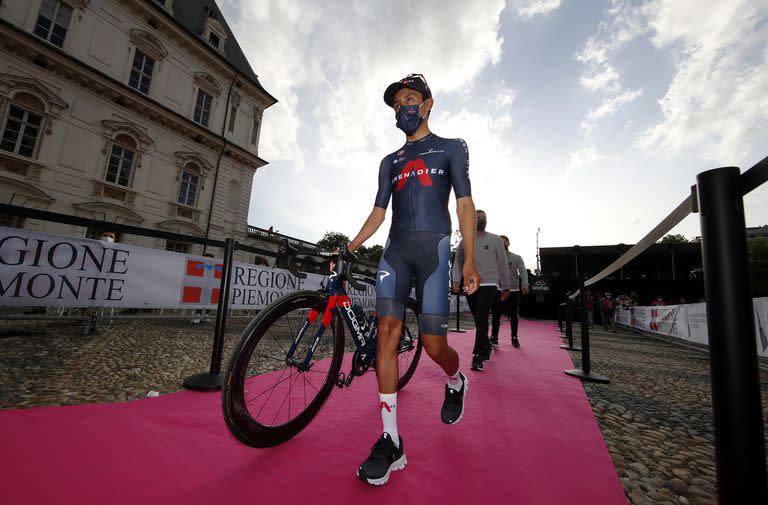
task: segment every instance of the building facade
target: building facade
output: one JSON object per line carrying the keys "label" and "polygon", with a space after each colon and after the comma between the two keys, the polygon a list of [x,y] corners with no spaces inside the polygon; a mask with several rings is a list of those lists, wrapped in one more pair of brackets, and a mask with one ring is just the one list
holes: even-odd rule
{"label": "building facade", "polygon": [[[277,101],[262,87],[213,0],[5,0],[0,3],[0,202],[105,221],[101,230],[1,215],[0,224],[74,236],[96,237],[114,222],[194,236],[221,239],[228,237],[247,242],[247,220],[253,173],[267,163],[257,155],[263,111]],[[124,243],[201,254],[203,247],[132,235],[117,238]]]}

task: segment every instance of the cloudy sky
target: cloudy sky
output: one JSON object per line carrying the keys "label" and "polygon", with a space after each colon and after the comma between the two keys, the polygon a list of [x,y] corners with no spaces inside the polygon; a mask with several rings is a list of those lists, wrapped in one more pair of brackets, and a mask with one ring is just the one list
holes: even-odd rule
{"label": "cloudy sky", "polygon": [[[534,269],[537,227],[541,247],[636,242],[685,198],[699,171],[733,164],[745,170],[768,154],[768,1],[736,0],[703,3],[696,0],[486,0],[380,1],[218,0],[224,14],[264,87],[281,102],[265,112],[259,156],[271,162],[255,174],[248,223],[314,242],[329,230],[355,235],[373,206],[380,159],[403,145],[404,135],[395,128],[393,111],[382,102],[385,86],[411,72],[424,73],[436,98],[429,126],[438,136],[465,138],[469,148],[474,203],[488,213],[490,231],[511,236],[511,249],[523,255],[529,268]],[[748,226],[768,224],[768,184],[745,198]],[[673,230],[690,238],[700,234],[696,214]],[[385,243],[388,221],[366,245]],[[454,199],[450,203],[456,224]]]}

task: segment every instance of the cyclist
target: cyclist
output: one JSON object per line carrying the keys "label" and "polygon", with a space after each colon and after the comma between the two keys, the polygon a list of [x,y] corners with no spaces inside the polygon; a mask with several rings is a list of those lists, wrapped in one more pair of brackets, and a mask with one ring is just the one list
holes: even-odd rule
{"label": "cyclist", "polygon": [[404,468],[407,463],[402,440],[397,428],[398,347],[406,301],[410,293],[414,276],[419,310],[419,328],[424,350],[448,375],[441,418],[445,424],[455,424],[462,419],[468,386],[467,377],[459,371],[459,355],[447,342],[449,303],[449,272],[451,221],[448,209],[449,195],[452,187],[456,197],[460,229],[470,246],[465,249],[464,277],[466,294],[473,294],[481,282],[474,260],[475,213],[468,171],[468,151],[464,140],[441,138],[430,132],[428,121],[433,104],[431,91],[422,74],[411,74],[385,88],[384,102],[395,110],[396,124],[406,135],[406,145],[383,158],[379,170],[379,185],[373,209],[357,235],[348,246],[353,252],[376,232],[385,219],[385,212],[391,197],[393,212],[390,233],[377,272],[377,296],[378,334],[376,367],[383,432],[373,447],[370,455],[360,466],[356,475],[368,484],[381,485],[387,482],[390,472]]}

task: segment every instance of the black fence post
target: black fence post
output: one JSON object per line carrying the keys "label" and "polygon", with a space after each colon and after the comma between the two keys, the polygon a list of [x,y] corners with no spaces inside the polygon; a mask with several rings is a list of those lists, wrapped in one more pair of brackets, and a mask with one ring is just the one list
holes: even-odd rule
{"label": "black fence post", "polygon": [[742,186],[738,167],[725,167],[702,172],[697,176],[710,358],[718,492],[719,504],[749,503],[762,504],[768,503],[761,395],[749,277]]}
{"label": "black fence post", "polygon": [[185,388],[200,391],[216,391],[222,389],[224,375],[221,371],[221,365],[227,313],[229,302],[229,290],[231,282],[234,248],[235,250],[235,240],[229,237],[225,241],[225,248],[219,298],[216,319],[214,340],[211,358],[210,372],[195,374],[184,379],[183,384]]}
{"label": "black fence post", "polygon": [[584,278],[579,278],[580,300],[580,310],[582,357],[582,368],[563,371],[567,374],[588,382],[606,383],[611,382],[609,378],[591,371],[590,354],[589,325],[587,307],[588,296],[584,283]]}
{"label": "black fence post", "polygon": [[464,333],[467,331],[460,328],[460,300],[461,292],[456,292],[458,293],[454,293],[456,297],[456,329],[452,331],[458,333]]}
{"label": "black fence post", "polygon": [[570,298],[568,298],[565,307],[565,336],[567,339],[567,345],[565,344],[559,346],[560,348],[572,351],[581,351],[582,349],[574,345],[573,338],[573,321],[574,317],[573,312],[573,304]]}

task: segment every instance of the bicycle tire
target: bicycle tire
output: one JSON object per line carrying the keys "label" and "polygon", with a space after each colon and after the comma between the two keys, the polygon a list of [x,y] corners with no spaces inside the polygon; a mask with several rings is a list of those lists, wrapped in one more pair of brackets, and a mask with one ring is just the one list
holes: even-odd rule
{"label": "bicycle tire", "polygon": [[[406,304],[406,309],[403,322],[403,332],[408,331],[415,334],[416,338],[416,343],[413,353],[410,358],[406,363],[405,372],[401,373],[398,382],[398,391],[404,388],[413,376],[419,361],[423,348],[423,346],[418,327],[418,304],[413,298],[409,298]],[[398,354],[398,362],[399,368],[403,364],[402,355]],[[412,311],[415,316],[412,321],[408,313]]]}
{"label": "bicycle tire", "polygon": [[[329,366],[321,387],[316,388],[316,395],[296,417],[282,424],[268,425],[254,418],[249,410],[249,402],[246,398],[246,380],[251,358],[262,338],[273,327],[277,328],[280,319],[296,310],[318,310],[321,314],[315,321],[320,321],[328,301],[328,296],[318,291],[300,291],[285,296],[261,311],[245,330],[229,361],[222,390],[222,408],[225,422],[229,430],[236,439],[246,445],[259,448],[271,447],[283,443],[300,432],[309,424],[320,409],[332,390],[338,377],[344,353],[344,329],[335,313],[321,340],[331,338],[332,351]],[[277,387],[281,381],[282,373],[273,387]],[[289,418],[292,399],[289,399]],[[312,334],[305,337],[311,339]],[[288,381],[292,380],[290,375]]]}

